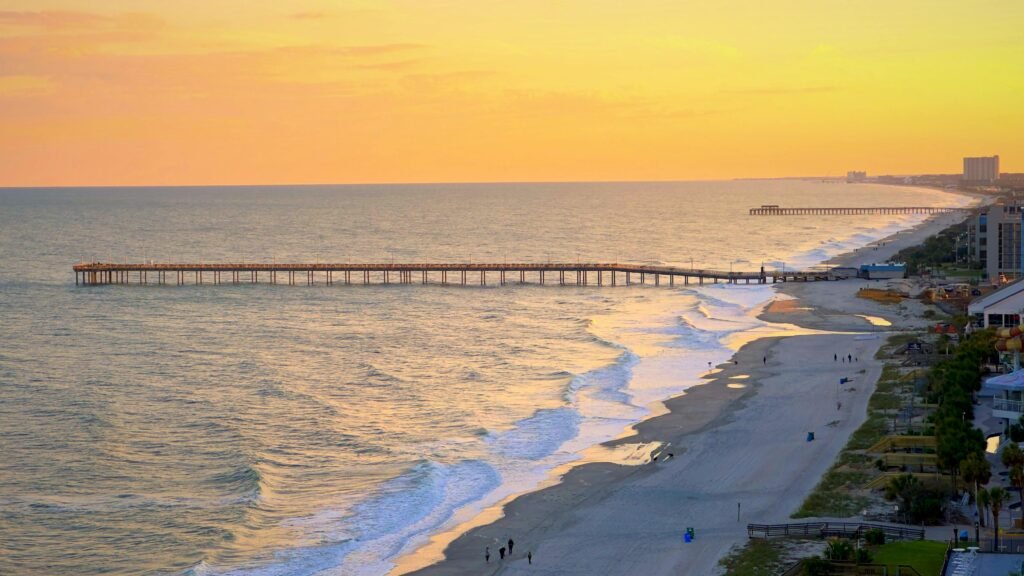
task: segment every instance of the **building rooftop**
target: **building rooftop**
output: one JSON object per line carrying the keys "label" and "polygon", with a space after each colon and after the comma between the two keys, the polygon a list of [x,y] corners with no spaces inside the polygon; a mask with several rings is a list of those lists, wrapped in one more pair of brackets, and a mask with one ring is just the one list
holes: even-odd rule
{"label": "building rooftop", "polygon": [[968,312],[972,314],[984,312],[982,311],[1024,291],[1024,278],[1014,281],[984,296],[978,298],[971,302],[968,307]]}
{"label": "building rooftop", "polygon": [[1024,560],[1024,554],[1002,553],[987,553],[983,552],[977,553],[970,551],[952,551],[943,576],[959,576],[963,575],[980,576],[1003,576],[1020,573]]}

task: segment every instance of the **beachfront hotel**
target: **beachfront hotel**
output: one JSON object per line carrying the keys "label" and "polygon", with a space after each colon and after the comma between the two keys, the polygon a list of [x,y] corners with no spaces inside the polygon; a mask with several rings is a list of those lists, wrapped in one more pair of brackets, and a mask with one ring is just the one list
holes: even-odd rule
{"label": "beachfront hotel", "polygon": [[1011,280],[1021,277],[1024,270],[1024,249],[1021,232],[1024,219],[1024,207],[1018,202],[999,202],[983,208],[973,215],[968,222],[968,238],[972,259],[980,263],[992,285],[1001,283],[1003,279]]}
{"label": "beachfront hotel", "polygon": [[965,157],[963,160],[963,168],[962,181],[967,183],[988,184],[993,184],[999,179],[999,155],[989,157]]}

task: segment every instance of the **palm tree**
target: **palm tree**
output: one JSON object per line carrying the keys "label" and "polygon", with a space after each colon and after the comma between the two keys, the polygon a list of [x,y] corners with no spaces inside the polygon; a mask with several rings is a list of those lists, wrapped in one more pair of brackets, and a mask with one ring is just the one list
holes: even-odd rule
{"label": "palm tree", "polygon": [[911,474],[901,474],[890,479],[885,489],[885,499],[890,500],[900,499],[904,513],[909,515],[914,498],[920,493],[922,486],[919,480]]}
{"label": "palm tree", "polygon": [[1020,465],[1014,465],[1009,472],[1009,478],[1011,485],[1018,490],[1019,499],[1022,504],[1022,508],[1024,508],[1024,466]]}
{"label": "palm tree", "polygon": [[980,488],[977,493],[976,502],[980,512],[980,523],[983,527],[986,525],[987,521],[989,506],[990,502],[989,493],[985,488]]}
{"label": "palm tree", "polygon": [[1024,467],[1024,452],[1016,442],[1010,442],[1002,451],[1001,456],[1001,460],[1005,467],[1009,469],[1019,465]]}
{"label": "palm tree", "polygon": [[983,485],[988,483],[991,477],[991,468],[988,460],[977,452],[972,452],[960,464],[961,475],[966,482],[974,484],[974,498],[977,505],[978,497],[979,484]]}
{"label": "palm tree", "polygon": [[999,537],[999,512],[1009,498],[1009,494],[1003,487],[994,487],[988,491],[988,496],[993,517],[994,535],[993,552],[998,551]]}

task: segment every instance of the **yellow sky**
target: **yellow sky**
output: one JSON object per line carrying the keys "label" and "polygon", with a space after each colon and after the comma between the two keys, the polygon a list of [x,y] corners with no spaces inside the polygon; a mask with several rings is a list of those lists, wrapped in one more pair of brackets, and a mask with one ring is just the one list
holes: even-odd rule
{"label": "yellow sky", "polygon": [[1019,0],[628,0],[404,0],[352,2],[243,0],[0,0],[0,185],[132,185],[474,181],[690,179],[841,174],[852,168],[877,173],[958,172],[962,155],[1001,154],[1003,171],[1024,171],[1024,3]]}

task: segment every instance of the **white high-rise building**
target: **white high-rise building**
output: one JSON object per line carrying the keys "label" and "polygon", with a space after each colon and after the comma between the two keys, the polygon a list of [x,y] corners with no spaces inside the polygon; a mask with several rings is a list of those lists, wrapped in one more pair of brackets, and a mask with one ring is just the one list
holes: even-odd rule
{"label": "white high-rise building", "polygon": [[995,183],[999,176],[999,155],[989,157],[965,157],[963,160],[963,173],[962,180],[966,182],[987,183]]}

